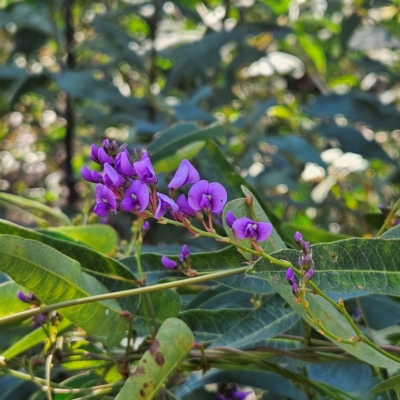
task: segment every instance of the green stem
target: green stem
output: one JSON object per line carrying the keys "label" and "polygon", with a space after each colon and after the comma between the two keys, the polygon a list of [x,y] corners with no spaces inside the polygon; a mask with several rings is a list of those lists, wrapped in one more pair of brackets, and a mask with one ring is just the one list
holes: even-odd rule
{"label": "green stem", "polygon": [[383,234],[393,218],[397,215],[396,214],[400,207],[400,198],[399,198],[388,215],[384,222],[384,223],[378,232],[376,236],[378,237],[382,235]]}
{"label": "green stem", "polygon": [[81,298],[61,302],[16,313],[0,318],[0,325],[10,322],[16,321],[34,316],[38,314],[52,311],[58,309],[99,301],[133,296],[165,289],[178,287],[217,279],[233,275],[244,273],[248,268],[249,266],[232,269],[211,273],[207,275],[194,277],[176,281],[163,283],[154,285],[121,291],[117,292],[107,293]]}

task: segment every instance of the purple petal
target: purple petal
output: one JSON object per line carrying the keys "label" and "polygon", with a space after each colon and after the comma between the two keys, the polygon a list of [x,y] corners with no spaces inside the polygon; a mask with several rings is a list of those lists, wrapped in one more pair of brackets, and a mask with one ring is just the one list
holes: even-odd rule
{"label": "purple petal", "polygon": [[104,149],[104,148],[101,147],[98,151],[98,158],[99,162],[103,165],[107,163],[111,164],[115,163],[114,162],[113,158],[108,155]]}
{"label": "purple petal", "polygon": [[94,210],[94,211],[98,216],[103,217],[107,216],[112,209],[110,206],[104,203],[99,203],[95,205]]}
{"label": "purple petal", "polygon": [[179,211],[184,214],[184,215],[189,216],[193,215],[195,212],[189,205],[185,195],[183,194],[177,198],[176,204],[177,203],[179,207]]}
{"label": "purple petal", "polygon": [[103,178],[101,174],[98,172],[93,170],[89,170],[86,166],[83,166],[81,170],[81,174],[84,179],[89,182],[96,183],[101,183],[103,182]]}
{"label": "purple petal", "polygon": [[[108,212],[112,210],[115,214],[117,211],[117,205],[115,196],[111,190],[104,185],[99,183],[96,187],[96,200],[97,204],[95,207],[95,211],[99,216],[104,216],[108,214]],[[105,214],[104,207],[105,206],[107,206],[109,210]],[[97,213],[96,211],[96,207],[98,211],[102,213],[102,214]],[[102,204],[104,204],[104,206],[98,207]]]}
{"label": "purple petal", "polygon": [[290,283],[295,275],[294,272],[292,268],[288,268],[288,270],[286,272],[286,278]]}
{"label": "purple petal", "polygon": [[200,181],[194,184],[190,189],[188,195],[188,203],[191,208],[195,211],[198,211],[202,209],[201,201],[202,201],[203,194],[208,194],[209,182],[205,180],[200,180]]}
{"label": "purple petal", "polygon": [[90,152],[90,157],[92,160],[93,161],[97,163],[101,163],[100,162],[98,158],[98,156],[99,148],[94,144],[92,144]]}
{"label": "purple petal", "polygon": [[221,212],[223,209],[227,201],[227,192],[226,190],[220,183],[216,182],[212,182],[211,184],[210,182],[208,194],[211,195],[212,208],[212,212],[217,213]]}
{"label": "purple petal", "polygon": [[144,183],[150,184],[154,184],[157,183],[157,178],[154,169],[150,160],[151,159],[147,157],[138,162],[134,162],[133,166],[140,180]]}
{"label": "purple petal", "polygon": [[157,192],[157,196],[159,200],[158,205],[156,211],[154,215],[154,218],[158,219],[162,217],[169,210],[176,212],[179,210],[179,206],[169,197],[161,193]]}
{"label": "purple petal", "polygon": [[257,241],[261,242],[266,240],[271,235],[273,228],[271,223],[265,222],[257,222],[255,223],[257,226]]}
{"label": "purple petal", "polygon": [[177,266],[178,265],[177,262],[170,259],[167,256],[163,255],[161,259],[161,261],[164,267],[168,269],[175,269]]}
{"label": "purple petal", "polygon": [[129,158],[129,154],[127,151],[123,151],[116,156],[115,161],[115,165],[114,165],[117,172],[128,177],[129,177],[135,174],[135,170],[130,163]]}
{"label": "purple petal", "polygon": [[200,176],[198,172],[189,161],[185,159],[181,163],[173,178],[167,187],[170,189],[177,190],[182,186],[189,183],[195,183],[200,180]]}
{"label": "purple petal", "polygon": [[231,228],[232,228],[233,223],[235,222],[237,218],[236,218],[234,214],[231,210],[229,211],[228,211],[225,217],[226,223],[230,229]]}
{"label": "purple petal", "polygon": [[135,211],[140,210],[141,213],[148,207],[150,197],[147,185],[137,180],[132,182],[128,189],[126,190],[123,201],[121,203],[122,208],[127,211]]}
{"label": "purple petal", "polygon": [[150,228],[150,225],[149,221],[145,221],[142,227],[142,232],[143,234],[147,232]]}
{"label": "purple petal", "polygon": [[29,304],[30,302],[31,304],[35,297],[32,292],[27,294],[19,290],[17,293],[17,295],[18,299],[24,302]]}
{"label": "purple petal", "polygon": [[104,172],[103,176],[105,185],[108,187],[112,187],[116,189],[118,189],[124,182],[124,178],[120,175],[117,172],[110,164],[106,163],[105,162],[104,168]]}
{"label": "purple petal", "polygon": [[246,239],[249,237],[247,229],[249,224],[250,225],[254,224],[254,222],[250,219],[245,217],[241,217],[234,222],[231,229],[235,230],[237,236],[241,239]]}

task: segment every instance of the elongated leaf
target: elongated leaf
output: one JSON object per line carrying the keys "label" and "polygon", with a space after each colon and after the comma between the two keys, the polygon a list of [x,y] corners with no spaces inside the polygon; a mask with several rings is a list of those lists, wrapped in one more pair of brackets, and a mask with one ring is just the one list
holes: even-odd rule
{"label": "elongated leaf", "polygon": [[148,150],[151,154],[152,160],[154,162],[158,161],[170,155],[176,151],[176,149],[180,148],[192,142],[210,139],[213,139],[224,134],[224,128],[220,125],[212,125],[206,128],[200,128],[192,123],[180,123],[160,133],[152,143],[148,146]]}
{"label": "elongated leaf", "polygon": [[62,240],[69,240],[79,244],[85,245],[105,255],[112,255],[115,253],[118,239],[116,232],[111,226],[102,224],[92,224],[94,225],[78,226],[73,226],[50,228],[40,230],[40,232]]}
{"label": "elongated leaf", "polygon": [[148,400],[153,399],[160,387],[174,369],[191,349],[194,343],[193,334],[184,322],[175,318],[170,318],[164,322],[149,350],[144,354],[137,367],[134,373],[127,381],[115,400]]}
{"label": "elongated leaf", "polygon": [[[364,289],[379,294],[400,295],[400,274],[397,261],[400,250],[400,239],[365,239],[353,238],[336,242],[313,245],[312,249],[315,266],[313,281],[320,289],[330,292],[354,292]],[[249,276],[269,280],[285,281],[285,270],[264,259],[259,259],[248,272]],[[299,252],[295,250],[283,250],[272,254],[277,258],[291,261],[293,265],[297,264]]]}
{"label": "elongated leaf", "polygon": [[251,309],[222,309],[213,311],[207,310],[189,310],[181,313],[180,318],[184,320],[193,331],[197,340],[215,340],[211,347],[226,346],[238,348],[249,348],[264,340],[272,337],[287,330],[299,320],[299,316],[289,309],[283,309],[284,302],[280,297],[269,297],[263,301],[260,307]]}
{"label": "elongated leaf", "polygon": [[[0,234],[9,234],[38,241],[50,246],[80,263],[83,271],[93,275],[110,291],[119,291],[131,289],[135,287],[133,281],[136,277],[126,267],[116,260],[101,254],[84,246],[67,241],[56,239],[29,229],[24,228],[6,221],[0,219]],[[138,295],[121,299],[118,302],[122,308],[134,313],[138,307],[140,299]],[[127,281],[120,280],[121,277]]]}
{"label": "elongated leaf", "polygon": [[0,199],[15,205],[25,208],[30,208],[50,215],[59,221],[63,224],[70,225],[71,223],[68,217],[63,213],[36,201],[4,192],[0,192]]}
{"label": "elongated leaf", "polygon": [[384,232],[380,237],[382,239],[400,239],[400,225],[396,225],[396,226]]}
{"label": "elongated leaf", "polygon": [[[47,304],[51,304],[63,301],[99,294],[106,292],[105,288],[90,275],[83,273],[78,262],[69,258],[54,249],[39,242],[10,235],[1,235],[0,239],[1,271],[9,275],[13,280],[32,292],[42,301]],[[120,313],[121,309],[115,300],[109,300],[96,303],[92,303],[61,309],[60,313],[77,325],[88,331],[95,337],[111,345],[118,344],[125,334],[126,324]]]}
{"label": "elongated leaf", "polygon": [[370,393],[373,395],[378,393],[384,391],[395,389],[399,389],[400,387],[400,375],[396,375],[380,383],[372,388]]}

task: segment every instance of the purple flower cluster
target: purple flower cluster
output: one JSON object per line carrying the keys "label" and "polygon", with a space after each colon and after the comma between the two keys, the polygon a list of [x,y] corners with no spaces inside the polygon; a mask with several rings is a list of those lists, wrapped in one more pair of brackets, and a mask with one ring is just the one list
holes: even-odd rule
{"label": "purple flower cluster", "polygon": [[[23,302],[29,304],[34,307],[38,307],[40,306],[40,302],[38,298],[32,293],[30,292],[27,294],[21,291],[18,291],[17,294],[18,299]],[[36,329],[40,326],[41,326],[47,322],[47,315],[43,313],[38,313],[40,314],[35,315],[33,319],[33,325]]]}
{"label": "purple flower cluster", "polygon": [[[101,217],[107,216],[110,212],[117,213],[119,209],[131,212],[139,216],[147,217],[146,210],[150,212],[156,219],[161,219],[169,210],[175,219],[184,222],[187,227],[187,219],[193,216],[202,220],[204,211],[211,219],[211,213],[221,213],[227,201],[227,192],[221,184],[200,179],[199,173],[188,160],[183,160],[168,186],[171,197],[161,193],[157,192],[157,177],[148,153],[141,150],[134,150],[133,157],[129,152],[126,145],[118,146],[117,142],[106,139],[100,148],[93,144],[90,153],[90,159],[103,167],[103,172],[89,170],[85,165],[81,171],[83,178],[89,182],[96,183],[96,204],[93,211]],[[176,203],[172,198],[176,191],[186,184],[193,184],[188,193],[188,199],[183,193],[178,197]]]}

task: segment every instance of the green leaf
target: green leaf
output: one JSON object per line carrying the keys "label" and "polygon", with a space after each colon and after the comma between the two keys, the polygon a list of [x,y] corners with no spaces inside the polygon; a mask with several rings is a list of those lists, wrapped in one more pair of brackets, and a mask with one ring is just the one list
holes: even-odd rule
{"label": "green leaf", "polygon": [[228,346],[236,348],[246,348],[251,347],[264,340],[270,338],[287,330],[295,324],[300,318],[292,310],[283,308],[284,302],[279,296],[268,297],[263,301],[260,307],[251,309],[234,309],[202,310],[196,309],[185,311],[180,314],[180,318],[186,322],[192,330],[197,340],[203,341],[208,340],[215,340],[211,347]]}
{"label": "green leaf", "polygon": [[[1,235],[0,240],[0,254],[2,258],[1,271],[6,273],[16,282],[35,294],[38,298],[46,304],[50,304],[99,294],[107,292],[97,280],[87,274],[83,273],[78,262],[69,258],[52,248],[39,242],[10,235]],[[58,311],[72,322],[86,330],[98,339],[110,345],[118,344],[125,334],[126,324],[120,313],[121,309],[115,300],[108,300],[100,302],[85,304],[66,308]]]}
{"label": "green leaf", "polygon": [[151,155],[152,161],[155,162],[169,156],[178,149],[190,143],[209,139],[213,139],[219,136],[224,136],[224,131],[223,126],[214,124],[204,128],[200,128],[192,123],[179,123],[158,134],[154,141],[147,148]]}
{"label": "green leaf", "polygon": [[[399,252],[400,240],[396,239],[367,239],[353,238],[336,242],[313,245],[312,251],[315,267],[313,281],[321,290],[329,292],[354,292],[362,289],[379,294],[400,295],[400,274],[397,260]],[[259,259],[247,273],[250,277],[255,277],[269,281],[273,280],[281,282],[285,281],[285,269],[271,263],[265,259]],[[299,251],[293,250],[283,250],[272,254],[277,259],[289,260],[293,265],[297,265]]]}
{"label": "green leaf", "polygon": [[395,375],[373,387],[371,390],[371,395],[374,395],[380,392],[394,389],[398,389],[400,386],[400,375]]}
{"label": "green leaf", "polygon": [[115,400],[152,400],[163,383],[191,349],[194,343],[193,334],[184,322],[175,318],[170,318],[164,322],[149,350],[144,354],[132,376],[127,381]]}
{"label": "green leaf", "polygon": [[[39,327],[22,338],[16,342],[1,354],[4,358],[9,359],[23,353],[33,347],[43,342],[48,339],[48,337],[45,331],[42,327]],[[62,333],[72,326],[71,322],[64,317],[57,327],[58,334]]]}
{"label": "green leaf", "polygon": [[384,232],[380,237],[382,239],[400,239],[400,225],[396,225],[396,226]]}
{"label": "green leaf", "polygon": [[56,210],[36,201],[19,196],[3,192],[0,192],[0,200],[3,200],[8,203],[14,204],[25,209],[26,208],[31,209],[42,212],[49,215],[53,217],[63,224],[70,225],[71,223],[69,219],[65,214],[60,211],[56,211]]}
{"label": "green leaf", "polygon": [[[133,282],[136,278],[127,268],[115,259],[105,256],[87,247],[67,241],[57,239],[17,225],[0,219],[0,234],[10,234],[38,241],[50,246],[80,263],[83,271],[95,276],[111,292],[131,289],[137,286]],[[134,313],[139,305],[140,296],[133,296],[117,300],[122,308]]]}
{"label": "green leaf", "polygon": [[92,224],[94,225],[78,226],[66,226],[54,228],[41,229],[40,232],[62,240],[68,240],[76,243],[85,245],[105,255],[113,255],[116,251],[118,237],[115,231],[111,226],[102,224]]}
{"label": "green leaf", "polygon": [[145,317],[146,313],[147,313],[151,321],[156,323],[158,325],[156,328],[163,323],[166,319],[178,316],[182,306],[181,297],[174,289],[165,289],[163,290],[149,293],[142,296],[142,300],[139,308],[135,316],[133,325],[135,329],[146,335],[150,333],[146,324]]}
{"label": "green leaf", "polygon": [[[5,317],[5,316],[24,311],[30,308],[30,306],[18,299],[17,294],[19,290],[24,290],[24,288],[12,281],[8,281],[0,284],[0,317]],[[0,266],[1,269],[1,263]]]}
{"label": "green leaf", "polygon": [[325,53],[323,49],[318,42],[317,42],[310,36],[304,33],[296,35],[300,45],[313,62],[318,71],[322,73],[326,71],[326,60]]}

